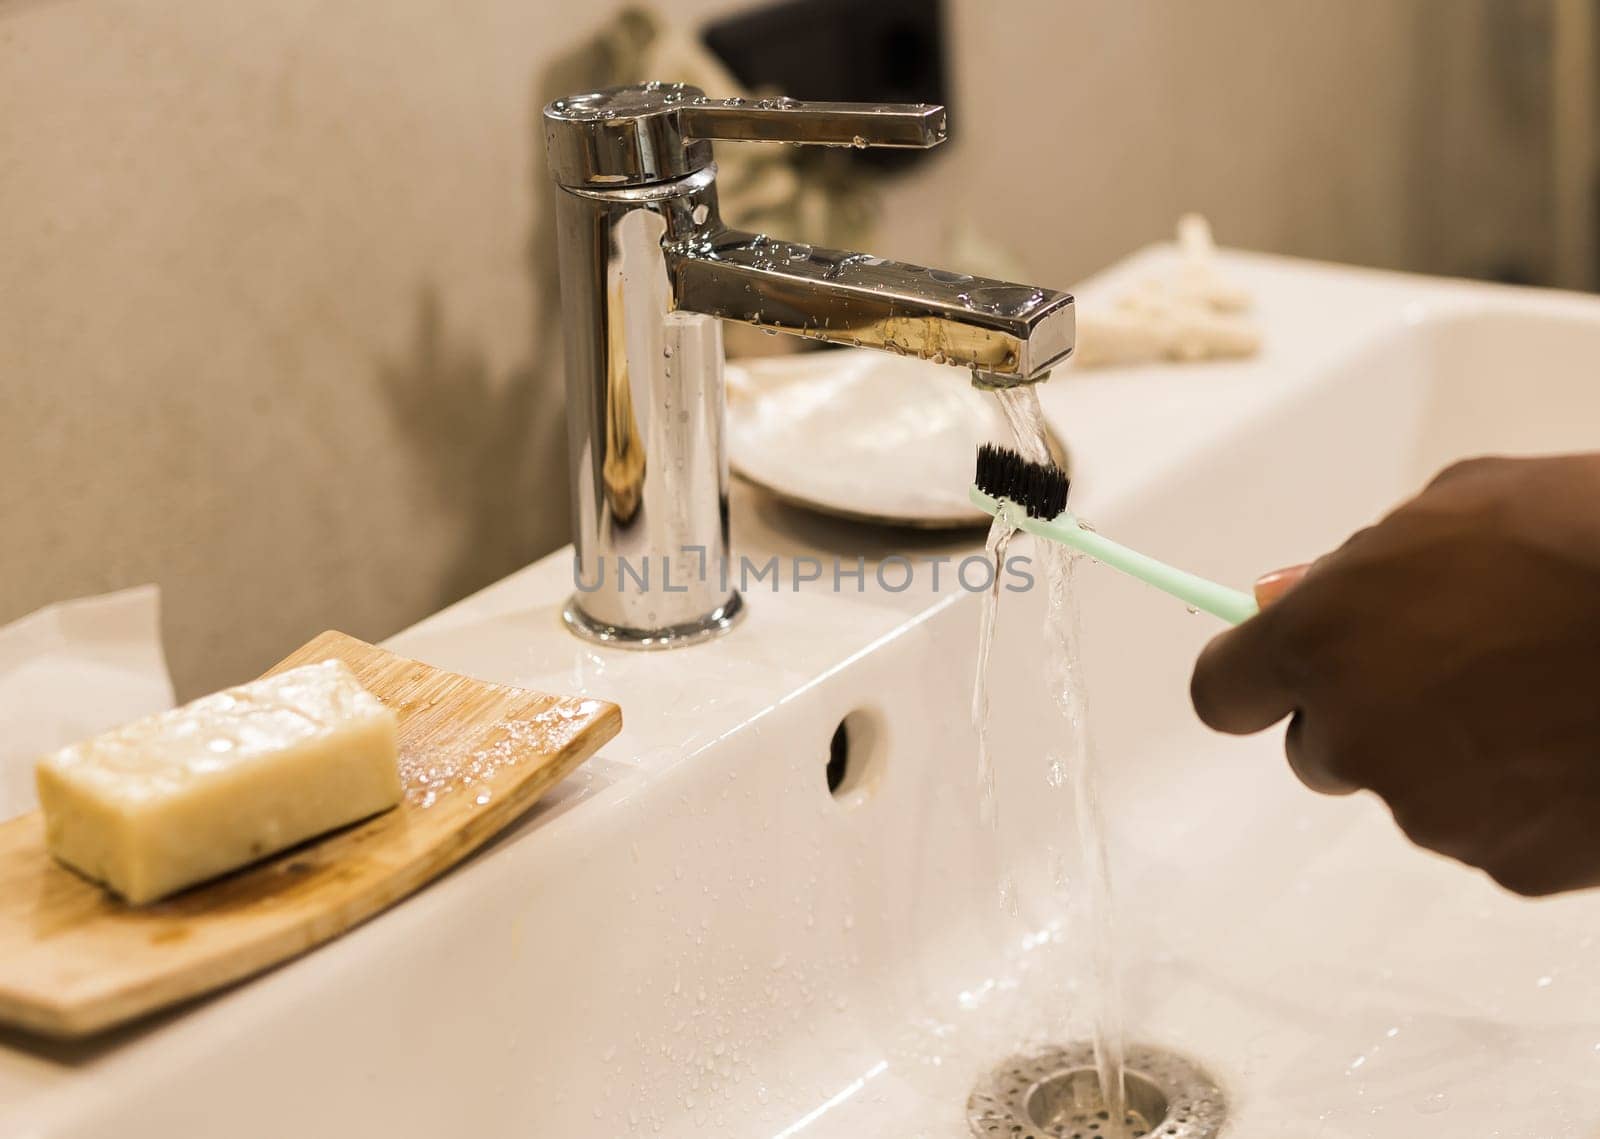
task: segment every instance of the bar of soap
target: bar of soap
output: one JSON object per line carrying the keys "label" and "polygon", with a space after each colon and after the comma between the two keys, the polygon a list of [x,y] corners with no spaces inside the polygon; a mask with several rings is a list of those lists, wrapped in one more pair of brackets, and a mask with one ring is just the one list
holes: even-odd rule
{"label": "bar of soap", "polygon": [[35,767],[49,850],[57,859],[136,904],[152,901],[396,805],[401,797],[395,715],[362,686],[344,662],[330,659],[222,691],[171,711],[143,719],[43,757]]}

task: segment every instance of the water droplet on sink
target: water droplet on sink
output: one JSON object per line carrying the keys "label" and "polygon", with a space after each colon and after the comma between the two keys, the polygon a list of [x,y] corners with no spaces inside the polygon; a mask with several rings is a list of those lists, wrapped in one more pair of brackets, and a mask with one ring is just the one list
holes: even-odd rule
{"label": "water droplet on sink", "polygon": [[1425,1114],[1437,1114],[1448,1110],[1449,1102],[1447,1094],[1441,1091],[1430,1095],[1416,1105],[1416,1111]]}

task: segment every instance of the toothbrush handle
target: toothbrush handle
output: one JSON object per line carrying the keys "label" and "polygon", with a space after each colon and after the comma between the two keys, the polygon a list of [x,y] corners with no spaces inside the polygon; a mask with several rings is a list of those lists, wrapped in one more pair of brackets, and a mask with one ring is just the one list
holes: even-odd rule
{"label": "toothbrush handle", "polygon": [[1226,587],[1143,554],[1083,527],[1069,513],[1052,520],[1043,520],[1024,515],[1018,506],[993,498],[974,486],[968,492],[972,503],[992,515],[1004,510],[1008,521],[1026,532],[1076,549],[1108,565],[1235,625],[1255,615],[1260,609],[1253,595]]}
{"label": "toothbrush handle", "polygon": [[1172,566],[1070,522],[1061,521],[1047,522],[1030,518],[1023,529],[1071,546],[1108,565],[1235,625],[1258,613],[1258,605],[1251,595],[1225,586]]}

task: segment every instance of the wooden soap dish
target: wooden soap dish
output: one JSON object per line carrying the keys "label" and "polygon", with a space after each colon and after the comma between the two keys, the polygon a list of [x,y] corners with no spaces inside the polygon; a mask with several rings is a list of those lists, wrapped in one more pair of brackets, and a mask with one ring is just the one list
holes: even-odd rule
{"label": "wooden soap dish", "polygon": [[154,904],[133,908],[54,861],[45,848],[43,819],[36,811],[0,825],[0,1022],[55,1037],[80,1038],[255,974],[330,940],[420,888],[506,827],[621,729],[620,709],[600,700],[561,697],[477,681],[404,658],[335,631],[309,641],[268,673],[338,657],[349,665],[363,684],[399,715],[399,766],[406,794],[397,808]]}

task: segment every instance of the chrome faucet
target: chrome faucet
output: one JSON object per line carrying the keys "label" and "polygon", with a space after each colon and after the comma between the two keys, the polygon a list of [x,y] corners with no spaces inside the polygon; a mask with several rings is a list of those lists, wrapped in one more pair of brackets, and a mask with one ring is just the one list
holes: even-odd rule
{"label": "chrome faucet", "polygon": [[569,627],[586,638],[627,647],[660,648],[693,643],[729,629],[744,606],[730,580],[721,320],[736,320],[813,339],[870,347],[969,368],[982,387],[1007,387],[1040,380],[1073,350],[1075,322],[1071,295],[792,243],[725,228],[719,217],[711,139],[845,146],[932,147],[946,138],[943,107],[708,98],[693,86],[651,83],[556,99],[543,110],[550,171],[558,186],[557,223],[563,314],[577,589],[563,612]]}

